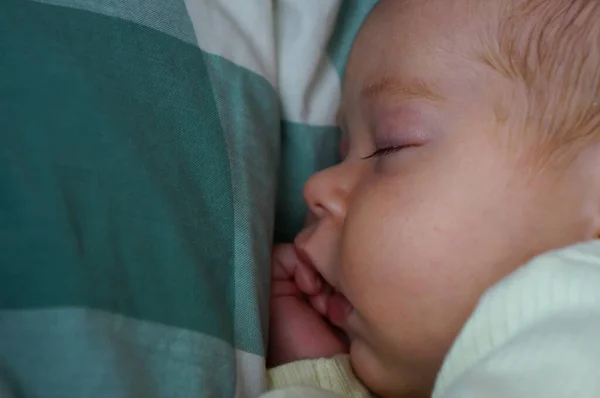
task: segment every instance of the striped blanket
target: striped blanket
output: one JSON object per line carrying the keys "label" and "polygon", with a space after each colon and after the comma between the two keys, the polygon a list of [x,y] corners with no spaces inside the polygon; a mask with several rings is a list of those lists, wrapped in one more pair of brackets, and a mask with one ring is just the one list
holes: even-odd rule
{"label": "striped blanket", "polygon": [[123,397],[254,397],[264,391],[264,363],[269,281],[269,256],[272,239],[289,240],[300,227],[304,210],[300,195],[302,184],[311,173],[337,160],[337,139],[334,118],[340,95],[340,77],[354,35],[375,0],[1,0],[0,5],[0,397]]}

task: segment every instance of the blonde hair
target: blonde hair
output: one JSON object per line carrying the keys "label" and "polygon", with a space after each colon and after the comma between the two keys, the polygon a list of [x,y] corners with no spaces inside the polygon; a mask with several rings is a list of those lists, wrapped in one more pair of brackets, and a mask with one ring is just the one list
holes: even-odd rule
{"label": "blonde hair", "polygon": [[526,125],[542,135],[539,147],[547,153],[553,153],[562,148],[573,147],[569,144],[587,145],[592,140],[600,138],[600,0],[504,0],[496,35],[497,39],[490,51],[483,51],[482,59],[492,67],[524,88],[528,106]]}

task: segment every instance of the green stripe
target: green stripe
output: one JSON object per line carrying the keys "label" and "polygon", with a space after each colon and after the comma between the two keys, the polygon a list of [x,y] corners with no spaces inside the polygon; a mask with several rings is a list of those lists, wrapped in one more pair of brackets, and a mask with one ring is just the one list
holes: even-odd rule
{"label": "green stripe", "polygon": [[233,303],[234,249],[233,193],[227,147],[202,52],[197,48],[155,30],[121,20],[77,10],[24,2],[5,1],[0,4],[0,110],[1,139],[0,152],[0,305],[4,308],[22,308],[64,306],[88,306],[201,332],[233,343]]}
{"label": "green stripe", "polygon": [[[0,385],[4,383],[15,397],[73,398],[90,397],[132,398],[142,397],[147,398],[234,397],[236,382],[236,352],[231,346],[217,339],[195,332],[96,311],[72,308],[64,308],[42,311],[0,311]],[[261,375],[264,371],[263,359],[259,357],[245,359],[246,378],[252,379],[251,375]],[[247,393],[261,391],[263,385],[239,385]]]}
{"label": "green stripe", "polygon": [[280,156],[280,121],[278,94],[269,83],[262,77],[216,56],[206,54],[205,59],[213,88],[227,145],[231,168],[231,180],[233,187],[234,225],[234,263],[236,264],[230,292],[234,295],[235,345],[251,353],[263,355],[267,330],[270,269],[270,255],[274,224],[277,174]]}
{"label": "green stripe", "polygon": [[[282,126],[282,164],[280,170],[278,198],[277,206],[275,240],[281,242],[291,241],[302,226],[306,208],[302,198],[302,189],[304,184],[312,174],[336,163],[339,159],[339,140],[336,127],[331,126],[319,127],[283,121]],[[328,46],[328,54],[340,77],[343,77],[345,67],[352,44],[365,18],[378,0],[344,0],[340,8],[335,28]]]}
{"label": "green stripe", "polygon": [[120,18],[157,30],[191,44],[197,45],[197,41],[192,23],[187,12],[184,0],[171,0],[167,1],[161,0],[31,0],[51,5],[73,8],[92,12],[108,16]]}
{"label": "green stripe", "polygon": [[378,0],[343,0],[338,16],[333,34],[328,47],[328,53],[336,69],[341,77],[343,77],[348,56],[355,38],[364,20]]}
{"label": "green stripe", "polygon": [[339,135],[336,127],[321,127],[289,122],[282,122],[282,163],[280,169],[279,189],[277,207],[275,239],[279,242],[289,242],[293,239],[302,226],[306,208],[303,200],[302,191],[304,184],[313,173],[333,165],[339,160]]}

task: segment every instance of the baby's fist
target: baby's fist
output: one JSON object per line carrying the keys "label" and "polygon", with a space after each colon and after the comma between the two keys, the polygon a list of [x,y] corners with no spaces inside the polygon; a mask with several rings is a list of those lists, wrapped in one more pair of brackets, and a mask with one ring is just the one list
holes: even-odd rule
{"label": "baby's fist", "polygon": [[293,244],[277,245],[273,250],[272,257],[269,343],[268,362],[269,366],[276,366],[297,360],[330,357],[348,352],[348,347],[314,307],[318,307],[318,297],[322,294],[323,284],[320,277],[312,265],[305,264],[298,256]]}

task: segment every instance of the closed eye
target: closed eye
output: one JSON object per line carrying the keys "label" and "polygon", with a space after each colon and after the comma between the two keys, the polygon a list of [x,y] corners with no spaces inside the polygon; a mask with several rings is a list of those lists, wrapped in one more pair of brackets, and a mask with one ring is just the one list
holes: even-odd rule
{"label": "closed eye", "polygon": [[368,156],[362,158],[363,160],[367,160],[384,156],[390,155],[398,152],[404,149],[414,146],[415,145],[404,145],[402,146],[392,146],[379,149],[378,148],[375,152]]}

